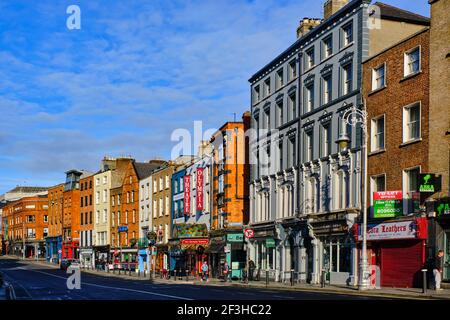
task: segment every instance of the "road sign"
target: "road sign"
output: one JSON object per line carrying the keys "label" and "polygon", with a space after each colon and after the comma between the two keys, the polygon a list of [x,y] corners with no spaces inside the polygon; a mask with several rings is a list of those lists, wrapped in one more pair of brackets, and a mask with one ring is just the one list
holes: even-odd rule
{"label": "road sign", "polygon": [[245,230],[244,228],[244,234],[247,239],[249,239],[253,237],[254,235],[254,230],[250,228],[246,228]]}
{"label": "road sign", "polygon": [[62,252],[61,248],[59,251],[58,249],[58,254],[61,254]]}

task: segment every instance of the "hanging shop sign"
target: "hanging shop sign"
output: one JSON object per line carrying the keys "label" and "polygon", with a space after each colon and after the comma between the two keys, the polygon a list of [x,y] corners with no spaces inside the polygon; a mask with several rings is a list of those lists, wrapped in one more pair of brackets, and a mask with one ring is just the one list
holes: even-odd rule
{"label": "hanging shop sign", "polygon": [[435,202],[435,207],[436,217],[439,218],[450,217],[450,199],[448,196],[447,198],[443,198],[439,199]]}
{"label": "hanging shop sign", "polygon": [[190,193],[190,177],[191,176],[187,175],[185,176],[184,177],[184,211],[185,215],[190,215],[191,208]]}
{"label": "hanging shop sign", "polygon": [[204,168],[198,168],[196,172],[196,209],[199,211],[203,211],[204,207],[203,208],[204,199],[203,195],[204,191],[203,189],[204,179]]}
{"label": "hanging shop sign", "polygon": [[[426,218],[418,218],[418,219],[403,221],[389,222],[374,224],[368,224],[367,233],[367,241],[376,240],[386,240],[409,239],[426,239],[427,233],[427,222]],[[361,226],[357,224],[358,232],[358,236],[357,240],[362,242],[362,233]]]}
{"label": "hanging shop sign", "polygon": [[373,192],[373,198],[374,204],[373,206],[374,210],[373,215],[374,218],[387,218],[394,217],[402,215],[403,210],[403,206],[402,191],[385,191],[381,192]]}
{"label": "hanging shop sign", "polygon": [[265,244],[266,248],[274,248],[275,246],[275,240],[272,238],[267,238]]}
{"label": "hanging shop sign", "polygon": [[118,229],[119,234],[120,233],[129,231],[128,230],[128,226],[119,226]]}
{"label": "hanging shop sign", "polygon": [[433,193],[441,191],[442,177],[434,174],[428,173],[421,173],[423,174],[419,174],[419,191],[423,193]]}
{"label": "hanging shop sign", "polygon": [[237,234],[227,234],[227,241],[230,242],[243,242],[244,240],[244,235],[241,233]]}

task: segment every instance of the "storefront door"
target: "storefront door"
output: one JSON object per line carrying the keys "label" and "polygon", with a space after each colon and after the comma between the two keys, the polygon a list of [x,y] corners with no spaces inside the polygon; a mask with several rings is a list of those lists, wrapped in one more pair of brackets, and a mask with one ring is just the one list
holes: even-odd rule
{"label": "storefront door", "polygon": [[446,281],[450,281],[450,230],[446,230],[448,231],[445,231],[444,244],[444,257],[443,276],[443,280]]}

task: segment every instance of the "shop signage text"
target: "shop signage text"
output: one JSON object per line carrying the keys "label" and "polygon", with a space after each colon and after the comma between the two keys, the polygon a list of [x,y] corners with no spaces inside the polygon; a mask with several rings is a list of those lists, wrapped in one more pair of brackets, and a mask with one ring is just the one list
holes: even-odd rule
{"label": "shop signage text", "polygon": [[438,218],[445,216],[450,216],[450,198],[444,198],[437,200],[435,204],[435,209]]}
{"label": "shop signage text", "polygon": [[184,211],[185,215],[189,215],[191,210],[190,205],[191,201],[190,200],[190,177],[191,176],[187,175],[185,176],[184,177]]}
{"label": "shop signage text", "polygon": [[441,187],[442,177],[434,174],[428,173],[424,173],[419,175],[419,190],[420,192],[433,193],[441,191]]}
{"label": "shop signage text", "polygon": [[183,245],[208,245],[209,241],[209,239],[208,238],[205,238],[201,239],[181,239],[180,242]]}
{"label": "shop signage text", "polygon": [[268,238],[266,239],[266,243],[265,243],[267,248],[274,248],[275,246],[275,240],[272,238]]}
{"label": "shop signage text", "polygon": [[196,191],[197,195],[196,196],[196,208],[198,211],[202,211],[203,209],[203,181],[204,179],[203,178],[204,168],[198,168],[196,172]]}
{"label": "shop signage text", "polygon": [[244,240],[244,235],[242,234],[227,234],[227,241],[230,242],[243,242]]}
{"label": "shop signage text", "polygon": [[[367,231],[367,240],[384,240],[405,239],[426,238],[426,218],[419,218],[421,219],[413,220],[381,223],[377,224],[369,224]],[[361,228],[358,224],[358,240],[361,241],[362,239]],[[420,229],[423,232],[419,232]]]}
{"label": "shop signage text", "polygon": [[128,227],[126,226],[120,226],[118,227],[118,231],[119,233],[123,232],[127,232],[128,231]]}
{"label": "shop signage text", "polygon": [[374,192],[373,195],[374,207],[373,205],[374,210],[373,214],[374,218],[383,218],[394,217],[402,215],[403,210],[402,191],[384,191],[382,192]]}

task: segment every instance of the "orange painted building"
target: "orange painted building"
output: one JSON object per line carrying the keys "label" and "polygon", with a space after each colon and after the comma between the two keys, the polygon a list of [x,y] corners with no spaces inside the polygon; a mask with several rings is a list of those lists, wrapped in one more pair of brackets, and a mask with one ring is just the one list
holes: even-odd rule
{"label": "orange painted building", "polygon": [[79,233],[80,237],[80,262],[82,266],[88,267],[94,267],[93,248],[92,249],[93,243],[94,224],[93,217],[94,207],[93,198],[93,185],[94,175],[86,175],[85,177],[80,179],[80,196],[79,200],[80,210],[80,215],[79,219],[80,223],[80,229]]}
{"label": "orange painted building", "polygon": [[64,184],[59,184],[48,189],[48,210],[49,226],[49,230],[48,237],[54,237],[62,235],[63,225],[63,202]]}
{"label": "orange painted building", "polygon": [[23,248],[25,248],[25,257],[32,258],[38,257],[41,258],[45,257],[45,238],[48,234],[48,200],[47,195],[38,195],[40,196],[26,197],[7,203],[3,208],[3,214],[8,227],[7,232],[7,253],[16,255],[23,256]]}

